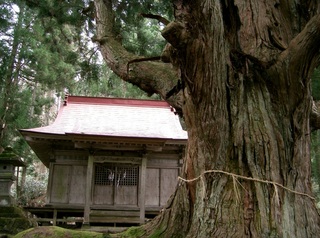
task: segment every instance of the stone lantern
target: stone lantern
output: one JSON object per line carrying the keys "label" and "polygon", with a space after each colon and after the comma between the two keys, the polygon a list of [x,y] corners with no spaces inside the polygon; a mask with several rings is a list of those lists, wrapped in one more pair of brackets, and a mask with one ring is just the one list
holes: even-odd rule
{"label": "stone lantern", "polygon": [[16,175],[15,177],[16,167],[20,167],[25,166],[25,163],[13,152],[12,148],[8,147],[0,154],[0,207],[3,206],[11,206],[15,205],[15,200],[11,194],[10,193],[11,187],[13,183],[13,182],[17,180],[17,179]]}

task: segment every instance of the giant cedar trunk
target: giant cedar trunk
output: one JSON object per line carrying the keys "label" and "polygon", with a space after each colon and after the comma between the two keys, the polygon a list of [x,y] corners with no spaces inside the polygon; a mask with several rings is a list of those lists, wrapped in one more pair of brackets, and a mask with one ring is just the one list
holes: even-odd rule
{"label": "giant cedar trunk", "polygon": [[[182,109],[188,130],[189,140],[185,158],[182,176],[187,179],[199,178],[192,182],[179,181],[176,192],[161,215],[144,227],[146,237],[155,234],[165,237],[318,237],[320,233],[320,220],[312,195],[310,180],[310,156],[309,152],[310,136],[309,116],[311,111],[310,75],[319,62],[320,20],[317,1],[291,1],[227,0],[189,1],[175,0],[174,4],[176,20],[164,30],[163,35],[177,51],[175,62],[179,62],[183,91]],[[101,49],[109,65],[113,66],[111,54],[117,54],[108,42],[101,43]],[[127,76],[123,79],[139,85],[136,79]],[[102,12],[96,1],[98,19]],[[113,68],[121,75],[120,64]]]}

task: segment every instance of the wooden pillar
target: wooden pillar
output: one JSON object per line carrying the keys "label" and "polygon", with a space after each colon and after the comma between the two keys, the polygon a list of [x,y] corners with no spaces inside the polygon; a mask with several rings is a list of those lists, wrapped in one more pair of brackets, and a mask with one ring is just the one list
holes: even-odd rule
{"label": "wooden pillar", "polygon": [[52,187],[52,183],[53,177],[52,179],[53,173],[54,165],[51,161],[49,167],[49,169],[48,185],[47,186],[46,201],[46,203],[51,203],[51,197]]}
{"label": "wooden pillar", "polygon": [[53,226],[56,226],[57,224],[57,209],[54,209],[53,212]]}
{"label": "wooden pillar", "polygon": [[93,170],[93,163],[94,157],[91,155],[89,155],[88,159],[87,172],[86,181],[85,200],[84,213],[84,217],[83,224],[85,225],[89,225],[90,221],[89,222],[90,214],[90,210],[92,195],[92,188]]}
{"label": "wooden pillar", "polygon": [[140,217],[140,224],[143,224],[145,221],[145,201],[146,183],[146,172],[147,158],[147,154],[143,155],[142,160],[140,174],[140,184],[139,188],[140,188],[139,195],[139,199]]}

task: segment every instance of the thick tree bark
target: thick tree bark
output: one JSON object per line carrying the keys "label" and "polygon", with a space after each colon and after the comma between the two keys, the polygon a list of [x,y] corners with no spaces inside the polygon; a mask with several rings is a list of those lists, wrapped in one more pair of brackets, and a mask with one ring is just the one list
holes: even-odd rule
{"label": "thick tree bark", "polygon": [[[177,52],[183,89],[183,100],[179,101],[188,130],[189,140],[182,175],[185,179],[194,181],[185,182],[180,180],[177,190],[161,215],[144,227],[144,236],[148,237],[156,232],[163,237],[317,237],[320,233],[320,219],[312,195],[310,179],[310,115],[312,111],[312,100],[310,90],[310,76],[313,70],[319,63],[320,18],[318,1],[267,1],[249,0],[191,1],[175,0],[174,4],[176,20],[164,29],[163,35]],[[101,29],[107,25],[99,23],[104,19],[110,19],[111,13],[107,11],[108,1],[96,0],[98,27],[97,37],[100,41],[101,50],[109,66],[124,79],[138,85],[142,88],[163,95],[173,86],[172,80],[176,74],[164,76],[167,65],[150,63],[138,64],[132,69],[132,76],[124,75],[126,63],[134,58],[109,36],[110,29]],[[155,78],[150,75],[159,72]]]}

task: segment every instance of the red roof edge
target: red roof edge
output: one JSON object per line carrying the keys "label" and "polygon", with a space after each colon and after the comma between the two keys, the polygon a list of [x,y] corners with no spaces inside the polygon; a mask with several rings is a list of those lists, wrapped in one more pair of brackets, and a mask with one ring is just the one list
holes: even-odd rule
{"label": "red roof edge", "polygon": [[96,97],[76,96],[72,96],[68,95],[70,96],[65,97],[64,104],[62,105],[66,106],[70,103],[75,104],[83,104],[81,103],[88,104],[94,104],[115,105],[123,105],[129,106],[150,107],[164,107],[169,108],[170,106],[166,101],[154,100],[129,99],[123,98],[112,98]]}

